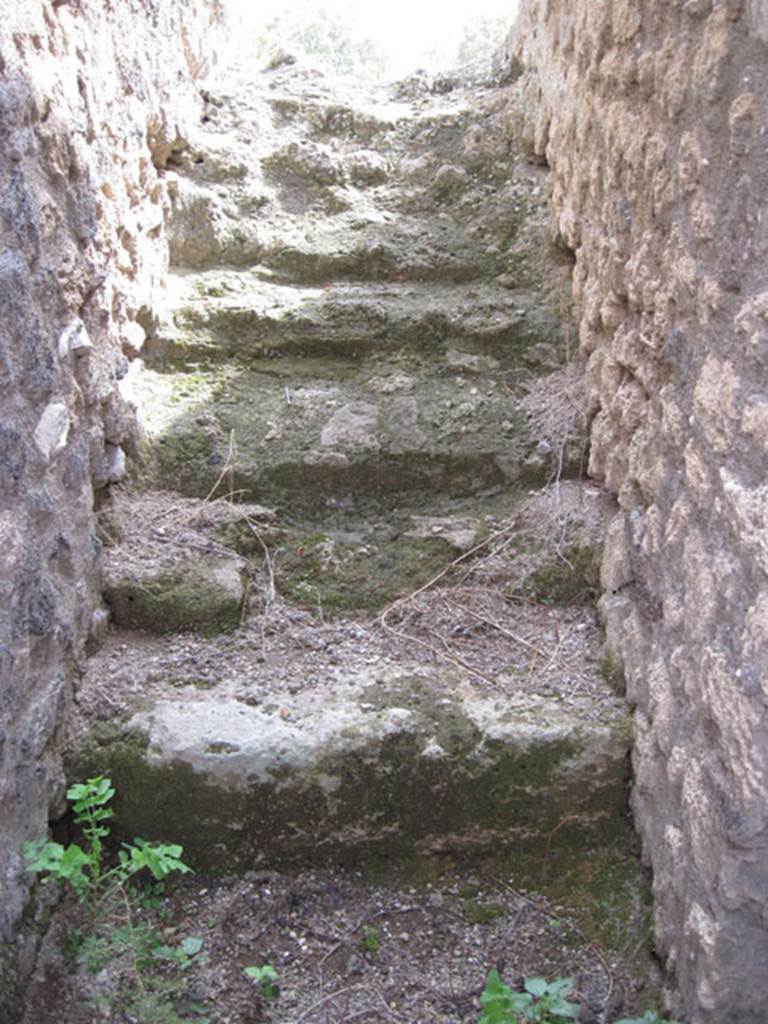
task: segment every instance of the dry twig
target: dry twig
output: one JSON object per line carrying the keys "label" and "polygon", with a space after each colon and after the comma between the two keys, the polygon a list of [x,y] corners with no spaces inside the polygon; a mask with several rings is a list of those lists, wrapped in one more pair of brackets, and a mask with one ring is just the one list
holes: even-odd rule
{"label": "dry twig", "polygon": [[538,655],[541,655],[541,650],[535,645],[511,632],[494,620],[489,619],[476,612],[467,605],[460,606],[444,595],[444,601],[459,611],[467,614],[478,621],[495,629],[503,635],[517,643],[529,649]]}
{"label": "dry twig", "polygon": [[206,502],[211,500],[226,476],[229,475],[229,491],[226,497],[231,501],[234,497],[235,492],[234,487],[234,467],[236,459],[236,442],[234,429],[231,429],[229,437],[228,453],[223,467],[215,483],[205,498]]}

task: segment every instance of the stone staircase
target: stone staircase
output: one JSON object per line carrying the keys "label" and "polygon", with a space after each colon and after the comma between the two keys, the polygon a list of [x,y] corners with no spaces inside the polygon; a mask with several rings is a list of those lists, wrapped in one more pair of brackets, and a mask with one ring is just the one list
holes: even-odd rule
{"label": "stone staircase", "polygon": [[515,85],[412,78],[386,94],[348,93],[313,70],[285,63],[209,95],[200,134],[172,154],[174,271],[164,310],[147,315],[144,359],[133,363],[125,387],[142,409],[149,444],[143,491],[106,512],[106,596],[114,619],[108,640],[92,659],[79,696],[83,718],[73,744],[72,771],[108,770],[118,786],[118,820],[129,835],[167,835],[184,843],[192,862],[221,870],[258,864],[420,862],[440,857],[513,860],[522,872],[620,847],[626,840],[628,713],[602,677],[592,599],[605,498],[576,478],[584,455],[566,353],[564,280],[547,240],[540,171],[515,152],[509,122]]}

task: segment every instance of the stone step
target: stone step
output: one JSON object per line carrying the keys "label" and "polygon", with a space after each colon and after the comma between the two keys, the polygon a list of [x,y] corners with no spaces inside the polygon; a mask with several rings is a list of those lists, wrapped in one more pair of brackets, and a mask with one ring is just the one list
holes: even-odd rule
{"label": "stone step", "polygon": [[242,201],[252,209],[223,212],[216,201],[201,190],[179,182],[176,187],[180,211],[171,233],[173,265],[201,270],[218,267],[261,265],[287,282],[302,283],[361,280],[368,281],[428,281],[460,283],[510,272],[510,261],[497,249],[491,252],[488,243],[444,217],[412,217],[392,211],[382,212],[369,203],[362,209],[351,189],[328,188],[331,198],[320,211],[306,210],[300,221],[274,199],[268,208],[259,208],[257,198]]}
{"label": "stone step", "polygon": [[509,269],[500,253],[489,252],[489,246],[475,239],[449,219],[428,221],[423,218],[393,217],[386,221],[364,220],[357,214],[351,221],[341,216],[320,222],[314,230],[293,234],[283,232],[279,241],[267,241],[261,262],[286,279],[298,282],[324,282],[342,280],[440,281],[458,283],[492,277]]}
{"label": "stone step", "polygon": [[143,697],[123,727],[100,726],[100,739],[80,753],[77,774],[108,773],[118,791],[117,822],[126,836],[173,837],[199,870],[231,871],[260,864],[349,863],[359,866],[383,857],[409,861],[440,855],[506,858],[520,871],[566,845],[571,859],[587,848],[613,843],[625,828],[630,730],[626,706],[606,690],[585,696],[548,696],[527,692],[506,678],[495,693],[452,670],[381,661],[367,670],[333,671],[312,687],[271,690],[266,698],[243,687],[235,694],[224,685],[208,690],[167,687],[163,696]]}
{"label": "stone step", "polygon": [[557,363],[561,328],[553,316],[534,302],[528,293],[514,293],[494,285],[437,286],[433,284],[374,284],[348,283],[311,287],[296,287],[265,280],[256,272],[211,271],[204,274],[176,275],[168,295],[172,311],[148,344],[144,358],[157,365],[170,362],[235,357],[245,361],[254,356],[344,356],[352,359],[387,350],[442,350],[457,367],[463,365],[468,372],[506,368],[514,364],[542,362],[542,345],[550,348],[548,362]]}
{"label": "stone step", "polygon": [[[227,506],[231,514],[220,521],[207,537],[196,534],[175,535],[169,545],[165,532],[153,538],[139,531],[129,542],[105,550],[103,596],[113,624],[118,628],[162,635],[195,632],[206,636],[238,629],[248,612],[248,598],[254,609],[260,607],[260,598],[251,591],[249,573],[263,562],[265,549],[269,554],[275,590],[280,596],[314,612],[320,609],[324,619],[349,612],[379,611],[396,599],[429,582],[454,559],[465,554],[487,534],[487,516],[464,514],[430,516],[401,514],[369,522],[346,523],[347,529],[321,530],[317,524],[301,527],[275,521],[274,513],[261,507],[241,504]],[[193,500],[174,495],[174,506],[187,506]],[[211,510],[201,501],[200,517],[205,519]],[[157,511],[162,521],[167,505]]]}
{"label": "stone step", "polygon": [[200,497],[208,495],[220,480],[219,495],[235,490],[241,498],[278,506],[283,516],[316,519],[337,510],[360,514],[409,503],[430,510],[437,495],[465,496],[502,490],[518,483],[542,483],[555,473],[558,453],[541,439],[520,408],[513,377],[508,385],[503,375],[479,371],[483,358],[450,351],[440,361],[426,362],[398,353],[388,360],[255,360],[246,366],[229,363],[194,370],[163,372],[136,366],[125,389],[140,407],[149,442],[149,484]]}
{"label": "stone step", "polygon": [[318,68],[292,63],[260,70],[256,77],[252,67],[233,69],[234,82],[220,82],[206,90],[206,128],[208,133],[221,133],[227,141],[239,136],[254,149],[263,144],[261,138],[250,133],[252,123],[270,124],[282,135],[288,135],[294,126],[299,137],[339,138],[365,144],[386,135],[413,116],[413,105],[383,94],[363,81],[329,77]]}

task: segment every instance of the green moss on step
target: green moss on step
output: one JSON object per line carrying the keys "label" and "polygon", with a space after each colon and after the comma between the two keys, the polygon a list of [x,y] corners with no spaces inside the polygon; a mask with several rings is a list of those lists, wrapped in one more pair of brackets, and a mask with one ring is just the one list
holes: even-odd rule
{"label": "green moss on step", "polygon": [[540,887],[555,901],[563,903],[573,910],[586,937],[606,949],[625,949],[630,941],[640,948],[650,948],[652,937],[652,899],[649,874],[640,862],[637,838],[628,829],[622,843],[588,851],[578,858],[569,859],[561,855],[549,867]]}
{"label": "green moss on step", "polygon": [[594,602],[599,595],[601,551],[599,547],[584,545],[573,545],[556,558],[540,566],[528,578],[526,586],[533,598],[542,604],[553,605],[568,605]]}
{"label": "green moss on step", "polygon": [[227,578],[225,582],[215,579],[215,564],[202,559],[198,565],[186,564],[168,572],[151,577],[113,579],[105,586],[104,597],[111,610],[115,623],[123,628],[163,634],[195,630],[207,635],[234,630],[240,625],[245,593],[238,571],[230,566],[226,568]]}
{"label": "green moss on step", "polygon": [[204,372],[187,372],[174,375],[169,401],[171,405],[185,404],[191,399],[204,400],[213,398],[211,393],[217,383],[210,373]]}
{"label": "green moss on step", "polygon": [[476,900],[465,900],[463,904],[463,912],[466,919],[469,923],[480,925],[489,924],[508,914],[508,910],[506,906],[496,903],[482,903]]}
{"label": "green moss on step", "polygon": [[[155,764],[145,734],[116,731],[83,751],[66,765],[71,779],[107,773],[116,785],[114,840],[136,836],[182,843],[186,859],[197,870],[220,874],[268,865],[333,864],[361,869],[367,876],[428,880],[469,860],[478,876],[509,879],[514,886],[543,891],[558,903],[575,909],[586,935],[609,949],[625,944],[629,935],[641,945],[648,936],[648,885],[637,859],[626,804],[626,771],[618,760],[610,777],[564,767],[578,760],[578,743],[541,741],[515,753],[488,752],[488,759],[478,757],[477,729],[455,704],[423,686],[416,677],[385,698],[386,685],[376,684],[366,696],[381,707],[399,707],[434,721],[432,735],[446,757],[424,758],[425,731],[386,736],[368,748],[328,753],[304,778],[284,768],[269,782],[255,781],[238,787],[217,785],[185,763]],[[468,919],[482,925],[499,916],[499,906],[486,896],[486,886],[461,891]],[[226,757],[229,750],[212,746],[209,755]]]}
{"label": "green moss on step", "polygon": [[623,667],[620,661],[609,651],[601,656],[598,665],[598,673],[601,677],[616,694],[620,696],[624,695],[626,691],[626,685]]}
{"label": "green moss on step", "polygon": [[371,539],[358,544],[342,543],[325,534],[297,533],[287,538],[274,552],[275,576],[278,589],[286,597],[305,607],[322,610],[324,615],[354,609],[379,610],[399,596],[407,594],[429,580],[455,557],[455,552],[446,542],[439,540],[423,540],[400,536],[381,542]]}

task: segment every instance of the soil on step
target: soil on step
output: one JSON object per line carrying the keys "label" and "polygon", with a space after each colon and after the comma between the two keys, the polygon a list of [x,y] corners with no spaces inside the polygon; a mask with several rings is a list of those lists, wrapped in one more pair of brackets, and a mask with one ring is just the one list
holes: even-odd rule
{"label": "soil on step", "polygon": [[[530,691],[569,703],[585,697],[596,716],[610,707],[616,696],[605,684],[600,663],[600,636],[592,601],[595,586],[594,563],[579,564],[585,553],[599,551],[599,540],[612,505],[612,497],[585,482],[571,481],[528,494],[509,517],[509,502],[484,500],[471,517],[463,510],[436,521],[450,537],[469,520],[474,522],[471,550],[449,553],[427,579],[402,573],[384,617],[365,610],[331,617],[320,595],[302,607],[280,596],[280,579],[289,557],[271,540],[269,511],[251,506],[185,498],[171,492],[151,492],[138,497],[117,499],[103,529],[113,546],[106,550],[106,572],[129,576],[172,568],[179,559],[196,559],[219,548],[219,538],[243,522],[257,523],[250,550],[245,550],[250,575],[250,611],[237,632],[205,637],[193,632],[162,636],[113,629],[99,652],[90,658],[76,696],[81,714],[69,743],[75,749],[86,730],[114,728],[135,705],[171,692],[180,694],[215,688],[218,694],[251,703],[285,700],[339,672],[357,673],[376,663],[420,661],[459,669],[488,693],[501,696]],[[324,588],[335,571],[331,564],[323,566]],[[277,588],[270,595],[270,568]],[[374,536],[380,536],[388,525],[384,521]]]}
{"label": "soil on step", "polygon": [[[151,1017],[141,1016],[140,1004],[125,1005],[132,979],[127,957],[117,958],[94,973],[72,969],[73,932],[78,916],[76,907],[65,906],[48,935],[23,1024],[91,1024],[95,1021],[209,1020],[212,1024],[325,1024],[397,1022],[401,1024],[474,1024],[480,1014],[480,998],[489,970],[496,967],[510,986],[521,987],[523,976],[571,977],[581,1024],[612,1024],[622,1016],[639,1014],[655,1000],[654,980],[638,976],[637,947],[643,944],[647,908],[634,905],[623,944],[613,951],[595,939],[572,912],[540,895],[514,887],[503,877],[484,878],[470,873],[415,885],[383,885],[365,881],[361,875],[311,870],[293,875],[254,870],[241,878],[192,877],[168,886],[169,893],[136,912],[135,921],[156,928],[161,941],[175,946],[190,936],[203,940],[202,950],[181,977],[180,992],[161,1001]],[[272,965],[279,977],[275,999],[262,999],[258,983],[245,976],[244,967]],[[143,971],[143,984],[151,990],[154,968]],[[611,914],[610,898],[600,912]]]}

